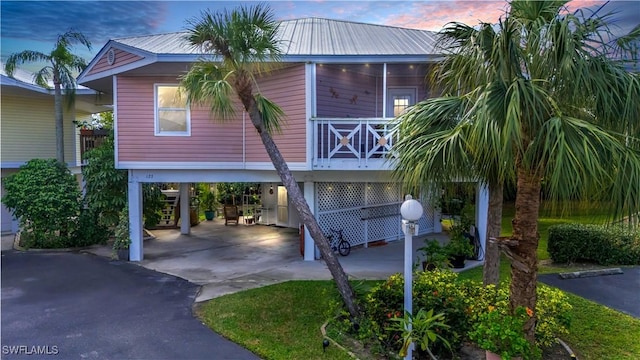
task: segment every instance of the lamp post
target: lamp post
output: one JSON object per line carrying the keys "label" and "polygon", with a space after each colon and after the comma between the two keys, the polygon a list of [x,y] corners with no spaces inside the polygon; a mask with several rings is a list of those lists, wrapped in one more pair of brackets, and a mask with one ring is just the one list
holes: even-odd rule
{"label": "lamp post", "polygon": [[[422,205],[417,201],[413,199],[411,195],[406,195],[405,200],[401,206],[400,210],[402,217],[402,229],[405,235],[404,260],[404,311],[412,315],[412,277],[413,255],[412,237],[418,233],[418,226],[415,222],[422,217],[423,211]],[[409,344],[405,360],[411,360],[412,356],[413,344]],[[411,317],[410,322],[406,325],[408,330],[412,329]]]}

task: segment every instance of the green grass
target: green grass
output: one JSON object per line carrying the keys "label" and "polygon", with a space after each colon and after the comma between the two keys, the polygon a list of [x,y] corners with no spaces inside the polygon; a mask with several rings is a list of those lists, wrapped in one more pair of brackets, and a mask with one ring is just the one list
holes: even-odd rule
{"label": "green grass", "polygon": [[331,281],[293,281],[241,292],[214,299],[198,307],[196,311],[205,324],[215,331],[248,349],[265,359],[351,359],[348,355],[334,346],[329,346],[323,354],[321,329],[320,328],[327,319],[326,313],[330,302],[336,299],[336,289]]}
{"label": "green grass", "polygon": [[[217,298],[198,306],[197,313],[206,325],[222,335],[243,346],[265,359],[350,359],[350,357],[334,346],[329,346],[323,354],[320,327],[326,320],[330,302],[338,297],[332,281],[292,281],[284,283],[246,291]],[[571,334],[564,339],[582,360],[611,359],[640,359],[640,320],[631,317],[579,297],[569,294],[569,302],[573,305]],[[544,209],[539,220],[540,243],[538,255],[541,260],[548,259],[547,246],[548,228],[555,224],[568,222],[601,223],[606,220],[606,214],[597,210],[581,210],[568,217],[554,217]],[[503,236],[511,233],[511,219],[514,213],[514,206],[507,204],[504,209],[503,224]],[[460,273],[461,278],[482,281],[482,268],[476,268]],[[500,268],[500,277],[502,282],[510,280],[509,264],[503,257]],[[538,273],[569,271],[574,269],[562,266],[555,267],[542,265]]]}

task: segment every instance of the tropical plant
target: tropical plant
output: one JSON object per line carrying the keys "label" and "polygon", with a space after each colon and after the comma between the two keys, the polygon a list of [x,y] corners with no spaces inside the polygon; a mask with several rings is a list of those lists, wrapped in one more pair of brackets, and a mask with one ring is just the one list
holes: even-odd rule
{"label": "tropical plant", "polygon": [[[503,249],[511,261],[510,308],[536,308],[538,220],[541,183],[545,179],[548,199],[561,204],[567,199],[605,200],[603,204],[610,204],[612,217],[639,212],[640,202],[640,77],[625,70],[624,61],[610,58],[615,42],[607,26],[607,17],[596,14],[572,13],[565,8],[566,1],[513,1],[497,25],[483,23],[478,28],[456,23],[448,26],[440,33],[446,48],[445,58],[434,74],[444,96],[425,100],[400,116],[397,173],[400,178],[416,188],[467,176],[490,184],[516,183],[516,197],[512,241],[504,243]],[[527,341],[533,344],[536,313],[524,323]],[[500,218],[490,213],[490,223]]]}
{"label": "tropical plant", "polygon": [[433,314],[433,309],[428,310],[420,309],[415,316],[405,311],[404,317],[395,317],[391,319],[392,323],[388,330],[399,332],[402,334],[401,341],[402,344],[399,353],[400,356],[407,357],[408,350],[412,343],[416,343],[418,349],[428,354],[432,359],[437,360],[429,346],[438,341],[442,342],[446,348],[451,349],[447,340],[439,334],[440,330],[450,327],[444,323],[444,313]]}
{"label": "tropical plant", "polygon": [[226,119],[235,112],[232,100],[232,94],[237,96],[261,139],[274,166],[288,192],[291,203],[297,210],[302,221],[317,245],[323,258],[335,281],[341,295],[350,314],[356,319],[359,314],[353,290],[343,269],[329,245],[286,162],[273,139],[272,132],[280,130],[280,124],[285,114],[282,109],[259,92],[257,84],[256,75],[264,72],[279,61],[281,54],[280,45],[277,40],[278,26],[270,9],[265,4],[248,7],[242,6],[233,10],[214,13],[205,10],[199,19],[188,21],[187,38],[191,45],[209,54],[219,56],[221,61],[214,61],[210,58],[204,59],[194,64],[187,74],[182,77],[182,84],[191,102],[209,104],[211,111],[222,119]]}
{"label": "tropical plant", "polygon": [[476,343],[483,349],[494,353],[500,355],[503,360],[509,360],[515,357],[519,357],[526,359],[537,358],[536,354],[540,354],[527,340],[524,335],[523,325],[529,318],[533,316],[533,312],[530,308],[519,307],[515,309],[513,315],[506,311],[500,311],[493,306],[489,306],[484,313],[480,314],[472,329],[469,333],[469,338]]}
{"label": "tropical plant", "polygon": [[129,217],[128,206],[125,206],[119,213],[119,219],[117,224],[115,228],[114,237],[115,238],[112,247],[112,257],[117,258],[118,250],[125,249],[129,249],[131,243],[129,225]]}
{"label": "tropical plant", "polygon": [[449,262],[449,258],[448,253],[445,249],[440,243],[437,239],[425,239],[425,245],[417,249],[418,252],[422,254],[423,270],[432,270],[436,268],[444,268]]}
{"label": "tropical plant", "polygon": [[[83,159],[85,163],[82,168],[85,191],[84,200],[85,206],[97,214],[99,220],[102,225],[112,228],[118,223],[121,211],[127,204],[127,186],[128,178],[127,171],[115,168],[115,156],[113,131],[101,145],[85,153]],[[165,205],[164,197],[157,183],[143,183],[143,214],[146,227],[152,227],[157,225],[161,218],[160,212]]]}
{"label": "tropical plant", "polygon": [[45,62],[49,64],[34,73],[34,81],[41,87],[50,88],[48,81],[52,80],[54,87],[55,125],[56,133],[56,159],[64,163],[63,106],[62,108],[63,91],[69,107],[73,105],[75,96],[76,82],[73,71],[81,72],[87,65],[83,58],[71,53],[71,47],[75,42],[85,46],[91,51],[91,44],[83,34],[70,30],[59,36],[52,51],[47,54],[38,51],[28,50],[12,54],[8,57],[4,69],[9,77],[13,76],[16,66],[24,63],[37,62]]}
{"label": "tropical plant", "polygon": [[80,192],[77,181],[65,164],[53,159],[32,159],[20,167],[19,171],[2,180],[5,191],[2,201],[15,217],[19,219],[21,229],[31,241],[29,245],[33,247],[43,248],[64,247],[71,245],[69,239],[76,229],[78,216],[80,211]]}

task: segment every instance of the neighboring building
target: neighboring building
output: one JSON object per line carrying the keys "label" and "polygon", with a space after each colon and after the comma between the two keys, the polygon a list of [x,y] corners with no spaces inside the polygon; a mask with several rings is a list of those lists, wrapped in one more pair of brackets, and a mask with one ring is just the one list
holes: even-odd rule
{"label": "neighboring building", "polygon": [[[429,67],[441,58],[434,50],[435,32],[315,18],[281,21],[281,35],[284,54],[282,67],[259,80],[260,90],[269,98],[282,107],[287,117],[281,133],[273,136],[323,229],[342,228],[352,245],[367,244],[374,241],[398,239],[401,233],[399,209],[403,196],[400,185],[392,181],[388,157],[393,155],[393,146],[397,138],[390,121],[407,107],[432,95],[432,86],[424,79]],[[220,122],[212,118],[207,107],[190,106],[175,96],[180,78],[201,55],[189,46],[182,32],[110,40],[79,77],[79,83],[113,98],[116,138],[116,167],[129,170],[130,223],[132,233],[131,260],[142,260],[141,182],[180,182],[182,198],[188,199],[189,182],[262,182],[262,222],[289,227],[299,227],[299,219],[295,209],[289,206],[287,195],[250,120],[240,107],[233,121]],[[441,230],[438,211],[423,197],[425,214],[420,223],[420,233],[437,232]],[[306,235],[305,260],[314,260],[313,241]],[[189,233],[188,221],[181,228],[182,233]],[[480,218],[478,224],[482,231],[486,222]],[[185,199],[182,218],[187,218]],[[486,207],[486,191],[483,195],[482,206]]]}
{"label": "neighboring building", "polygon": [[[0,73],[1,150],[1,175],[2,179],[11,174],[17,172],[19,167],[29,160],[35,158],[56,158],[55,120],[54,99],[53,90],[43,88],[35,84],[33,80],[33,74],[17,68],[13,78],[8,77],[4,71],[4,64],[0,64],[1,68]],[[106,111],[107,107],[94,105],[99,98],[95,90],[81,87],[77,90],[75,109],[69,109],[64,104],[64,130],[65,160],[73,173],[80,174],[81,150],[79,133],[73,121],[90,121],[92,113]],[[2,204],[1,217],[3,234],[13,233],[17,231],[17,222],[12,217],[7,209]],[[1,193],[4,195],[4,186]]]}

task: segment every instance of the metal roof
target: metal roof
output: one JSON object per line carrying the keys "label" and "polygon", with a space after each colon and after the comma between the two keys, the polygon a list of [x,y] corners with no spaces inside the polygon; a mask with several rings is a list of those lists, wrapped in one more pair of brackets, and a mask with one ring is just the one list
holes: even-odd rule
{"label": "metal roof", "polygon": [[[283,55],[288,56],[309,56],[400,55],[436,55],[435,45],[436,39],[436,33],[429,31],[353,22],[318,18],[305,18],[280,21],[280,39]],[[180,55],[199,54],[199,51],[191,47],[185,38],[186,32],[169,33],[113,39],[114,42],[155,54]]]}

